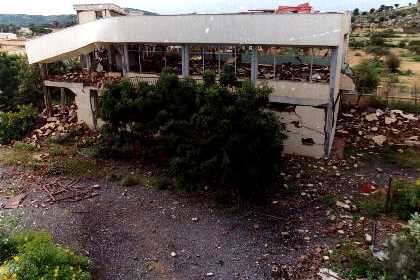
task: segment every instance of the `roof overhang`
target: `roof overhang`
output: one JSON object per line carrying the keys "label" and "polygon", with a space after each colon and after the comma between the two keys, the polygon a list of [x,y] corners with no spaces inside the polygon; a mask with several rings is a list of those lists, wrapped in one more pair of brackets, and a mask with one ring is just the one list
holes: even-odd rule
{"label": "roof overhang", "polygon": [[337,47],[342,43],[344,34],[348,33],[350,29],[350,14],[330,13],[326,14],[295,14],[273,15],[265,14],[209,15],[159,16],[137,16],[109,18],[78,25],[36,38],[27,42],[26,47],[29,63],[49,63],[92,51],[95,46],[113,43],[140,43],[178,45],[200,44],[213,45],[261,45],[315,47]]}

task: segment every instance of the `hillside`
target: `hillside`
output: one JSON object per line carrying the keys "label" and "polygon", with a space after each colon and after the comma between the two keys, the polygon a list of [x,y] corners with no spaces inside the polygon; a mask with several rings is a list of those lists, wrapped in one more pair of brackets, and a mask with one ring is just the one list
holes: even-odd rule
{"label": "hillside", "polygon": [[0,14],[0,24],[12,24],[21,27],[27,27],[32,24],[35,25],[61,26],[68,26],[74,24],[76,21],[76,15],[54,15],[46,16],[38,15],[16,14]]}
{"label": "hillside", "polygon": [[372,8],[370,11],[359,11],[359,9],[355,9],[353,12],[353,16],[352,20],[354,28],[402,28],[405,33],[420,33],[420,5],[412,5],[403,7],[385,6],[383,5],[377,9]]}

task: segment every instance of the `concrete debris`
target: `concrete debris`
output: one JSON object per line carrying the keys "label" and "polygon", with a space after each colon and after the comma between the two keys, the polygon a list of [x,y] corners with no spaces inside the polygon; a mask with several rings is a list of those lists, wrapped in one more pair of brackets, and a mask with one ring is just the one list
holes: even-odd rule
{"label": "concrete debris", "polygon": [[339,276],[338,274],[331,270],[326,268],[321,268],[318,274],[319,278],[320,276],[322,280],[342,280]]}
{"label": "concrete debris", "polygon": [[31,136],[28,140],[33,143],[36,143],[41,140],[51,137],[58,137],[56,138],[64,137],[64,138],[70,134],[76,134],[80,131],[86,131],[88,130],[87,126],[83,123],[77,121],[76,105],[71,105],[73,106],[67,107],[63,110],[58,106],[53,106],[53,111],[54,117],[49,117],[45,116],[45,110],[40,116],[44,125],[33,131]]}
{"label": "concrete debris", "polygon": [[365,236],[365,241],[370,244],[371,243],[373,239],[371,235],[366,233]]}
{"label": "concrete debris", "polygon": [[395,115],[392,115],[388,117],[385,117],[385,124],[388,125],[392,124],[393,123],[397,122],[397,117],[396,119]]}
{"label": "concrete debris", "polygon": [[26,194],[20,194],[13,197],[9,198],[4,206],[5,209],[14,209],[19,207],[24,199],[26,198]]}
{"label": "concrete debris", "polygon": [[387,141],[387,137],[383,135],[377,135],[372,138],[372,139],[376,144],[381,146]]}
{"label": "concrete debris", "polygon": [[121,75],[116,75],[113,73],[109,74],[105,72],[100,72],[92,70],[83,69],[79,72],[75,72],[69,73],[62,75],[52,75],[48,77],[48,80],[54,81],[67,82],[78,83],[82,83],[86,86],[92,86],[100,88],[106,83],[115,83],[121,81]]}
{"label": "concrete debris", "polygon": [[377,109],[376,112],[376,116],[379,117],[385,114],[385,112],[383,110],[379,109]]}
{"label": "concrete debris", "polygon": [[399,110],[391,110],[392,113],[397,114],[404,118],[408,120],[417,121],[419,120],[419,118],[414,116],[414,114],[404,114],[403,111]]}
{"label": "concrete debris", "polygon": [[378,119],[377,115],[375,114],[377,113],[372,113],[370,114],[369,114],[365,116],[366,120],[370,122],[375,121],[379,120]]}
{"label": "concrete debris", "polygon": [[402,146],[411,147],[420,145],[420,139],[413,138],[420,134],[420,115],[407,114],[400,110],[384,110],[369,108],[352,109],[343,107],[343,112],[338,120],[337,127],[337,131],[335,139],[345,139],[345,146],[352,149],[356,152],[367,152],[376,151],[385,145],[389,146],[393,145],[401,148]]}
{"label": "concrete debris", "polygon": [[351,208],[351,206],[350,205],[340,201],[336,201],[336,206],[342,208],[347,209],[345,210],[350,210]]}

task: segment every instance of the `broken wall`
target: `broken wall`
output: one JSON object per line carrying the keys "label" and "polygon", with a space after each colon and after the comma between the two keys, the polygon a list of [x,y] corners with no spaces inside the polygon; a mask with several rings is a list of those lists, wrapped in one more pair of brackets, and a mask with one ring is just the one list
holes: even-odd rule
{"label": "broken wall", "polygon": [[326,136],[325,132],[326,114],[326,108],[320,108],[309,106],[290,106],[281,111],[274,111],[280,122],[285,125],[285,131],[287,138],[283,141],[284,149],[284,153],[289,154],[313,157],[316,158],[322,158],[325,154],[325,146]]}

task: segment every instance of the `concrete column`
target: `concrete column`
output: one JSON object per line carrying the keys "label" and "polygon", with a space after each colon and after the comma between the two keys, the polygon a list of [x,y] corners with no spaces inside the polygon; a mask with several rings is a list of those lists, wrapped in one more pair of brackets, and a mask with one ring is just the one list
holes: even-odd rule
{"label": "concrete column", "polygon": [[258,73],[258,57],[256,47],[253,47],[251,59],[251,81],[255,86],[256,84]]}
{"label": "concrete column", "polygon": [[123,49],[122,60],[123,66],[122,64],[123,72],[123,76],[127,76],[127,75],[129,71],[129,63],[128,48],[128,44],[126,43],[124,44],[123,45]]}
{"label": "concrete column", "polygon": [[65,108],[66,101],[65,98],[66,97],[65,94],[65,90],[64,88],[60,88],[60,103],[61,111],[64,112]]}
{"label": "concrete column", "polygon": [[187,46],[183,46],[182,49],[182,77],[185,78],[189,76],[189,47]]}
{"label": "concrete column", "polygon": [[325,156],[328,157],[330,153],[331,148],[334,136],[334,132],[337,112],[338,110],[338,102],[336,102],[338,91],[338,84],[337,79],[339,79],[340,71],[338,70],[341,63],[339,65],[339,55],[338,48],[331,48],[330,73],[330,84],[329,101],[327,109],[327,115],[325,129],[325,133],[326,137],[325,142]]}

